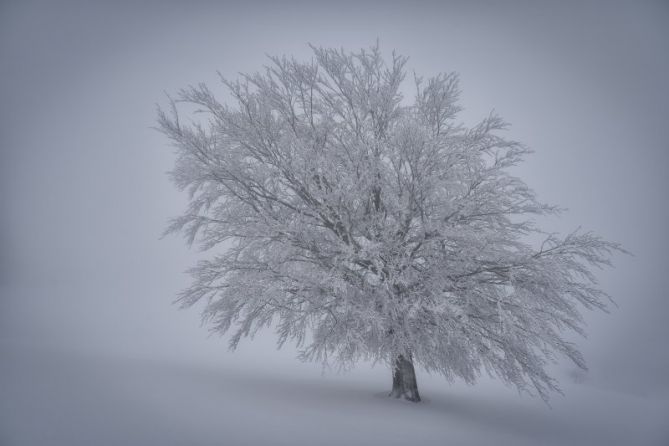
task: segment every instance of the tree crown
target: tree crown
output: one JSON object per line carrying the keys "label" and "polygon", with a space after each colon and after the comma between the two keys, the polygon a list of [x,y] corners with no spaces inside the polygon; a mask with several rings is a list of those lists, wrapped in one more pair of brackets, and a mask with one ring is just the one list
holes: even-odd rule
{"label": "tree crown", "polygon": [[[524,390],[535,390],[543,398],[559,387],[544,369],[557,351],[585,368],[581,353],[560,335],[564,329],[584,333],[580,308],[606,309],[607,295],[599,289],[592,268],[609,264],[609,254],[622,248],[591,233],[575,232],[562,238],[546,234],[539,248],[527,242],[531,234],[543,234],[532,218],[559,210],[539,202],[531,188],[508,172],[530,149],[500,135],[506,124],[493,113],[471,128],[457,122],[459,87],[454,73],[424,79],[415,77],[415,98],[409,105],[400,94],[407,58],[394,54],[387,64],[377,46],[357,52],[313,47],[313,60],[305,63],[289,58],[271,57],[263,72],[243,76],[237,81],[222,80],[234,99],[230,105],[219,102],[204,83],[181,90],[168,111],[158,110],[159,127],[177,147],[177,162],[171,176],[177,186],[191,195],[187,211],[172,222],[168,231],[183,232],[191,244],[198,239],[204,249],[225,248],[193,269],[193,284],[178,297],[184,307],[205,299],[205,316],[220,333],[234,328],[230,346],[262,327],[275,324],[280,345],[289,340],[297,342],[302,358],[348,364],[360,359],[390,362],[399,355],[413,358],[426,369],[473,382],[483,369]],[[180,102],[193,104],[208,117],[185,125],[176,110]]]}

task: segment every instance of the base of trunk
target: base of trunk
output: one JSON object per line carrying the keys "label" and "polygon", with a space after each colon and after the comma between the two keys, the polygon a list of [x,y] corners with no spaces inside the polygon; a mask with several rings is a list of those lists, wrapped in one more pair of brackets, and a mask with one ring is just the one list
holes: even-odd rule
{"label": "base of trunk", "polygon": [[414,402],[422,401],[418,392],[414,366],[410,355],[407,359],[404,355],[399,355],[394,362],[393,373],[393,385],[392,390],[389,396],[396,398],[402,398]]}

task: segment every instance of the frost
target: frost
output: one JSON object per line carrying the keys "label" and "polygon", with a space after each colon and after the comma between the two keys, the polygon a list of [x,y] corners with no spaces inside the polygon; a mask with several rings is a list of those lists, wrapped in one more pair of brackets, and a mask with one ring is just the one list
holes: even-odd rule
{"label": "frost", "polygon": [[[523,145],[500,136],[507,124],[493,113],[471,129],[457,122],[459,87],[454,73],[415,79],[416,98],[409,106],[398,91],[405,77],[406,58],[394,54],[387,64],[377,47],[355,53],[313,47],[314,59],[308,63],[273,56],[263,72],[243,76],[237,81],[223,80],[235,101],[222,105],[204,84],[181,90],[169,112],[158,110],[159,127],[176,145],[178,157],[171,175],[178,187],[190,193],[190,206],[168,229],[183,232],[189,242],[198,240],[213,256],[192,269],[193,284],[179,296],[184,307],[206,300],[205,317],[218,332],[233,330],[232,348],[240,339],[276,322],[280,345],[290,339],[300,345],[303,360],[335,361],[345,367],[362,358],[381,361],[413,374],[413,360],[428,370],[474,382],[482,371],[490,372],[522,390],[535,391],[544,399],[559,386],[544,370],[556,350],[584,368],[582,355],[560,335],[565,329],[583,333],[580,308],[605,309],[607,297],[598,287],[591,268],[608,265],[610,255],[622,248],[587,232],[577,231],[562,238],[541,233],[531,218],[558,212],[558,208],[538,202],[531,188],[507,171],[531,151]],[[186,126],[176,107],[184,101],[203,109],[205,118]],[[535,248],[527,240],[538,233],[546,240]]]}

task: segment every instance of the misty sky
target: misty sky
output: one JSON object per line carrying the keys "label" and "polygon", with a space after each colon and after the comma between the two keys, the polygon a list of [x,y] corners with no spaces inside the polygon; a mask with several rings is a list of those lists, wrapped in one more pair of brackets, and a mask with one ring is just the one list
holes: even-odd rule
{"label": "misty sky", "polygon": [[[635,255],[615,257],[615,269],[599,272],[602,286],[619,304],[610,314],[587,314],[589,338],[580,342],[594,374],[605,383],[637,392],[668,388],[669,287],[668,110],[669,98],[669,8],[663,1],[595,2],[484,2],[360,2],[212,2],[93,2],[9,1],[0,5],[0,256],[0,339],[7,342],[47,345],[139,356],[228,354],[222,341],[208,338],[196,309],[182,312],[170,303],[189,279],[183,272],[200,255],[177,237],[159,238],[169,218],[178,214],[187,202],[165,176],[174,161],[171,147],[154,128],[156,103],[165,104],[165,93],[203,80],[219,91],[216,70],[229,77],[261,68],[267,53],[311,57],[307,43],[356,49],[372,45],[378,38],[385,55],[393,49],[410,57],[408,68],[428,77],[442,71],[459,71],[461,78],[463,118],[468,124],[494,110],[512,124],[509,134],[536,151],[518,171],[543,201],[569,208],[562,217],[545,220],[545,228],[563,233],[581,226],[620,243]],[[273,339],[241,344],[240,356],[270,351]]]}

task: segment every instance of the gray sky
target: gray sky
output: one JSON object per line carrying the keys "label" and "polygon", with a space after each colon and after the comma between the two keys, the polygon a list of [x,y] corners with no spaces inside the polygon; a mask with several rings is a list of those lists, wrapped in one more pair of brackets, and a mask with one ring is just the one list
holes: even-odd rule
{"label": "gray sky", "polygon": [[[13,1],[0,5],[0,166],[1,170],[0,273],[0,339],[136,355],[179,354],[211,354],[225,348],[217,339],[207,340],[196,310],[181,313],[170,303],[189,278],[183,272],[199,256],[176,237],[158,240],[169,218],[179,213],[186,202],[164,175],[174,160],[164,137],[153,130],[156,103],[165,103],[165,93],[202,80],[215,87],[217,69],[227,76],[259,69],[268,54],[288,54],[309,58],[307,43],[353,49],[371,45],[379,38],[383,51],[395,50],[410,57],[408,67],[425,76],[454,70],[461,74],[463,117],[469,123],[494,109],[513,125],[509,133],[537,151],[518,171],[544,201],[570,209],[561,218],[545,221],[546,227],[563,233],[581,226],[621,243],[635,255],[615,258],[616,269],[600,273],[602,285],[619,303],[611,315],[587,314],[590,337],[581,344],[593,371],[604,382],[641,392],[668,385],[669,353],[665,341],[669,335],[668,262],[669,240],[667,105],[669,101],[669,8],[661,1],[597,2],[477,2],[477,7],[465,2],[241,2],[237,5],[214,2],[150,2],[138,7],[130,2],[55,2]],[[273,339],[241,345],[249,357],[272,346]]]}

